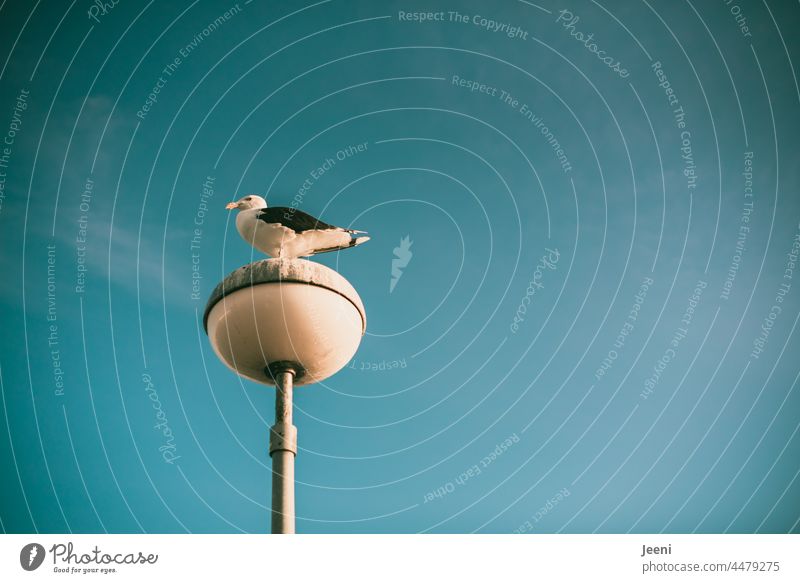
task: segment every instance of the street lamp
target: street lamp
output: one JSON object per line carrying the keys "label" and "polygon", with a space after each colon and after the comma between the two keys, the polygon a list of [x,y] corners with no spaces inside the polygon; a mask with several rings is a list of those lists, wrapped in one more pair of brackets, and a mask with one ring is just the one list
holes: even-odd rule
{"label": "street lamp", "polygon": [[295,533],[294,490],[294,461],[297,451],[297,430],[292,421],[292,387],[320,381],[336,373],[349,362],[355,353],[366,328],[366,314],[360,298],[350,283],[337,272],[321,264],[301,259],[265,259],[242,267],[229,274],[212,292],[204,312],[204,326],[214,351],[224,364],[241,376],[258,383],[276,386],[276,418],[270,433],[270,452],[273,476],[272,507],[272,533]]}

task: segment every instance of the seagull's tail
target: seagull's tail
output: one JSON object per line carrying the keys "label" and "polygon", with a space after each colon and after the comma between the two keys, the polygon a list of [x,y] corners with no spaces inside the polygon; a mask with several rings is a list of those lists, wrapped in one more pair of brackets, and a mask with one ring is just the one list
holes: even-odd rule
{"label": "seagull's tail", "polygon": [[348,244],[315,250],[312,255],[329,252],[337,251],[345,249],[359,245],[364,243],[371,239],[367,236],[358,237],[352,238]]}
{"label": "seagull's tail", "polygon": [[[345,231],[351,234],[365,234],[368,232],[364,231],[358,230],[345,229]],[[365,238],[368,240],[369,238],[370,237]]]}

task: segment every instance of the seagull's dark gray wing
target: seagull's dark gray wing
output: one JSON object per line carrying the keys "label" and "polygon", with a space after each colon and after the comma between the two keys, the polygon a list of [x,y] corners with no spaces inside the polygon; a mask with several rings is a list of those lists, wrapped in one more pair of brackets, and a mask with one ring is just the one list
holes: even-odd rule
{"label": "seagull's dark gray wing", "polygon": [[331,229],[346,230],[339,227],[325,223],[305,212],[295,208],[287,207],[268,207],[259,211],[256,218],[267,223],[279,223],[299,233],[310,230],[322,230]]}

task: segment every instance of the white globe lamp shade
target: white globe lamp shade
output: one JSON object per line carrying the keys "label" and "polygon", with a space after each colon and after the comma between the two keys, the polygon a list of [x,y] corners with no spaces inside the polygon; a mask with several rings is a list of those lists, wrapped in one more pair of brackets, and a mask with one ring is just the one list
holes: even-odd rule
{"label": "white globe lamp shade", "polygon": [[310,384],[326,379],[340,370],[353,358],[366,328],[366,314],[360,298],[350,283],[337,272],[321,264],[301,259],[265,259],[242,267],[229,274],[211,293],[204,315],[204,325],[213,349],[222,362],[236,373],[255,382],[275,385],[274,375],[277,370],[289,368],[294,370],[294,385]]}

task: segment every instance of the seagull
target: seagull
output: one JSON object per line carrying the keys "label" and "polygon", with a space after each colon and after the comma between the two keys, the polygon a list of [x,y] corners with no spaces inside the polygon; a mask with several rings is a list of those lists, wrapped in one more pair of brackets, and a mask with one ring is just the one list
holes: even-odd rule
{"label": "seagull", "polygon": [[369,240],[369,236],[352,236],[364,234],[366,232],[337,227],[323,222],[307,213],[293,207],[268,207],[264,198],[256,195],[247,195],[238,201],[232,202],[225,207],[229,210],[237,209],[240,211],[236,219],[237,230],[243,239],[257,249],[271,257],[282,258],[306,257],[320,253],[340,250],[359,245]]}

